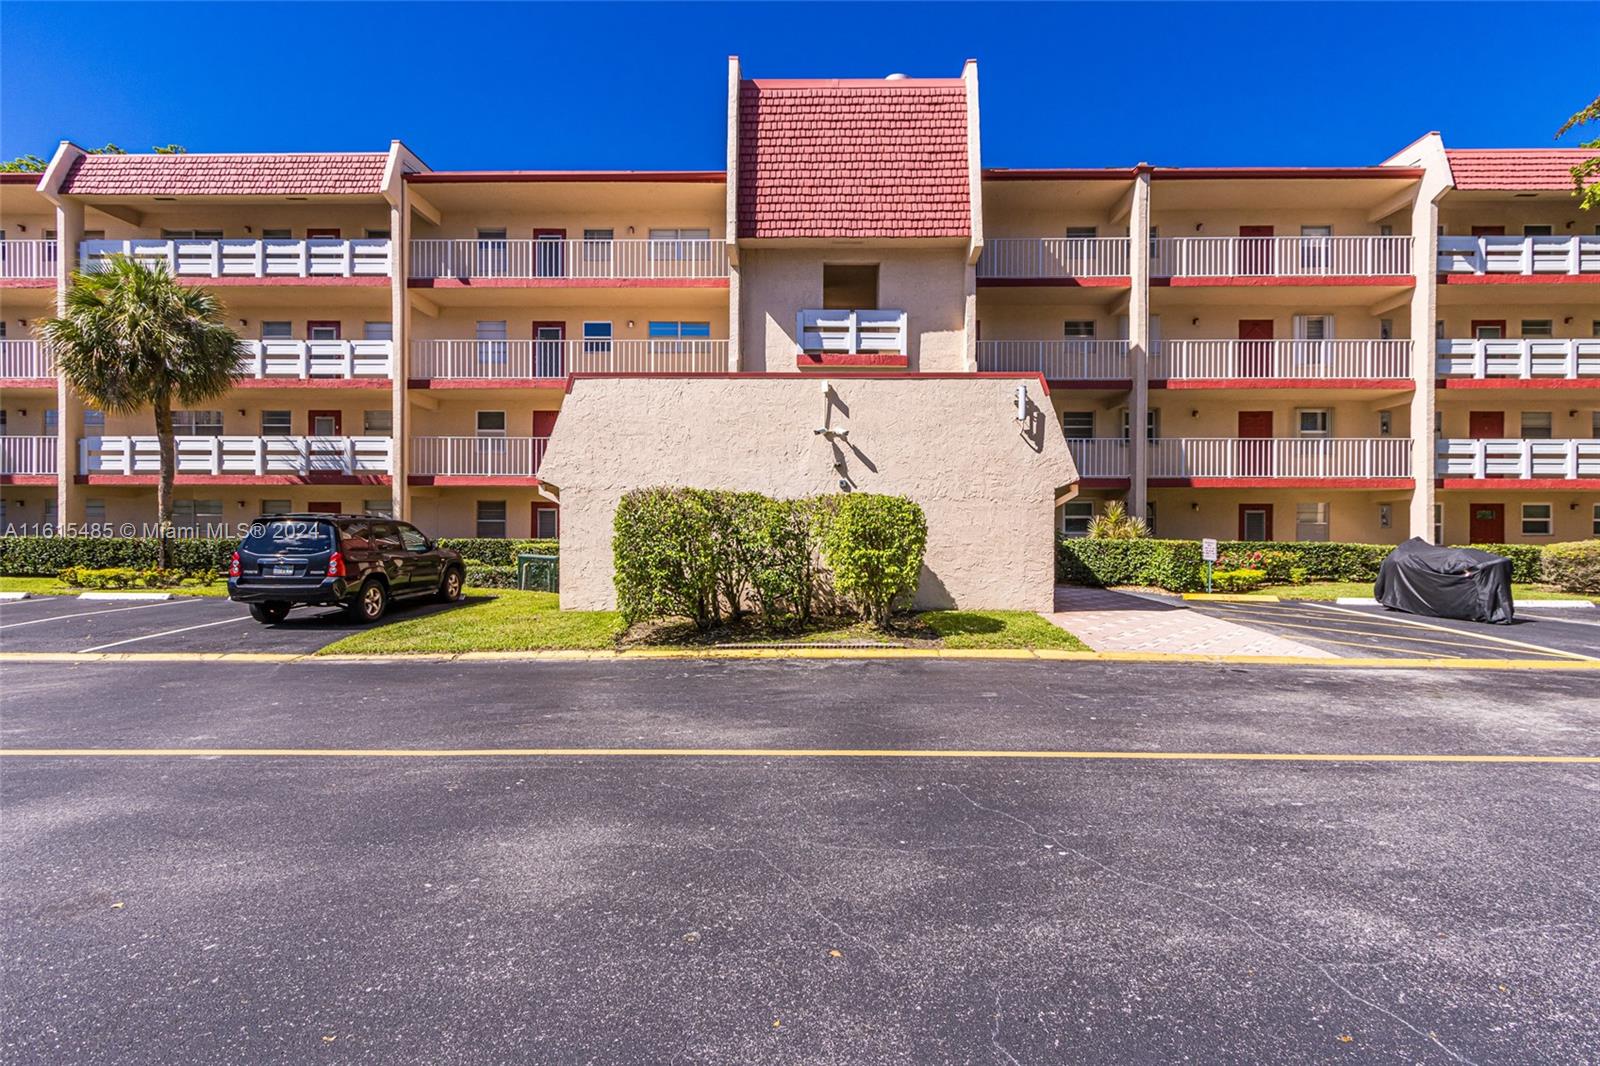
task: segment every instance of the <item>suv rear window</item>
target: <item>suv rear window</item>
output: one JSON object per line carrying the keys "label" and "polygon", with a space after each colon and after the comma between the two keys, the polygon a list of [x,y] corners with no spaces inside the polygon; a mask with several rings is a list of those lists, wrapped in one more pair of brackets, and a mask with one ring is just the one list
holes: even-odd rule
{"label": "suv rear window", "polygon": [[335,550],[334,528],[331,523],[314,520],[281,519],[253,523],[249,533],[240,546],[240,550],[258,554],[314,554]]}

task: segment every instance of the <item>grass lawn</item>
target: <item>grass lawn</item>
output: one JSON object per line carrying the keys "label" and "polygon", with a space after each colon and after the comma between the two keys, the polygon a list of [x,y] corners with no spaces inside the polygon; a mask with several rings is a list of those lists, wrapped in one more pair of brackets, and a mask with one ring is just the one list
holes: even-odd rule
{"label": "grass lawn", "polygon": [[227,587],[225,580],[212,582],[204,585],[189,585],[165,589],[89,590],[67,585],[55,577],[41,576],[0,576],[0,592],[26,592],[36,595],[74,595],[86,591],[165,591],[180,595],[226,597]]}
{"label": "grass lawn", "polygon": [[967,611],[949,610],[924,612],[918,618],[939,635],[944,648],[1060,648],[1074,650],[1090,650],[1078,638],[1035,613],[1023,611]]}
{"label": "grass lawn", "polygon": [[[1369,582],[1317,582],[1301,585],[1264,586],[1256,591],[1262,594],[1277,596],[1284,599],[1325,600],[1330,601],[1343,597],[1373,597],[1373,585]],[[1548,600],[1579,600],[1592,598],[1581,594],[1567,593],[1543,585],[1520,583],[1514,583],[1512,587],[1513,599],[1515,603],[1529,602],[1541,599]]]}

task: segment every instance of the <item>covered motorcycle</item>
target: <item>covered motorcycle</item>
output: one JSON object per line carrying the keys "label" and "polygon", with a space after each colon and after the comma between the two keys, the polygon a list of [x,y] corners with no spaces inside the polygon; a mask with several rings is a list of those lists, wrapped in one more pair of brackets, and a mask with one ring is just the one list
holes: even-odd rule
{"label": "covered motorcycle", "polygon": [[1513,621],[1514,611],[1511,588],[1512,562],[1504,557],[1473,548],[1433,546],[1420,538],[1413,538],[1396,547],[1381,563],[1374,589],[1375,598],[1386,608],[1427,616],[1506,624]]}

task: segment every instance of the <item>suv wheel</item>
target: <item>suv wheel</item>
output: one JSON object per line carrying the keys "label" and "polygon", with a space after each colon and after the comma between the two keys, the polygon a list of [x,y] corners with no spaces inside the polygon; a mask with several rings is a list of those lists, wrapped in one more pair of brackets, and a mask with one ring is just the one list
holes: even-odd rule
{"label": "suv wheel", "polygon": [[263,603],[251,604],[250,609],[251,616],[260,623],[267,624],[273,624],[281,622],[285,619],[290,609],[289,604],[283,602],[272,601]]}
{"label": "suv wheel", "polygon": [[461,569],[451,567],[446,570],[436,597],[442,602],[455,602],[461,598],[463,586],[463,577]]}
{"label": "suv wheel", "polygon": [[387,609],[389,597],[387,591],[382,583],[376,580],[368,580],[361,588],[356,599],[348,605],[346,609],[354,620],[367,623],[375,622],[381,618]]}

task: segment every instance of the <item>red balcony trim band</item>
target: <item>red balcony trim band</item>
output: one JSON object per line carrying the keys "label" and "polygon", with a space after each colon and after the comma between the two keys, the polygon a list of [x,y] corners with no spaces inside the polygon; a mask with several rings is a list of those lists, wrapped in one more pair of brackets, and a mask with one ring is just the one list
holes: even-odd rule
{"label": "red balcony trim band", "polygon": [[31,485],[48,486],[53,486],[57,484],[57,474],[0,474],[0,485],[8,485],[27,486]]}
{"label": "red balcony trim band", "polygon": [[1415,287],[1415,277],[1408,275],[1380,275],[1374,276],[1350,275],[1284,276],[1266,275],[1245,275],[1241,276],[1219,276],[1151,278],[1151,286],[1187,288],[1194,287],[1334,287],[1358,286]]}
{"label": "red balcony trim band", "polygon": [[259,378],[247,377],[235,381],[234,387],[242,389],[351,389],[392,390],[392,379],[386,377],[332,378],[328,377],[316,377],[308,379],[271,377]]}
{"label": "red balcony trim band", "polygon": [[408,378],[408,389],[488,389],[509,388],[532,389],[564,389],[568,380],[564,377],[553,378]]}
{"label": "red balcony trim band", "polygon": [[407,484],[415,486],[492,486],[525,487],[537,486],[542,483],[537,476],[472,475],[408,475]]}
{"label": "red balcony trim band", "polygon": [[[575,384],[581,380],[636,379],[684,380],[693,379],[724,380],[797,380],[816,381],[814,373],[797,371],[791,372],[777,372],[754,371],[691,373],[580,373],[569,375],[565,390],[570,393]],[[1036,381],[1048,397],[1050,386],[1041,374],[1034,372],[927,372],[866,370],[850,376],[853,381],[875,380],[956,381],[989,380]]]}
{"label": "red balcony trim band", "polygon": [[48,289],[55,288],[57,283],[54,277],[48,278],[0,278],[0,289]]}
{"label": "red balcony trim band", "polygon": [[[387,474],[351,475],[318,473],[309,475],[277,474],[254,475],[246,474],[209,475],[205,474],[176,474],[175,485],[224,485],[257,486],[272,485],[388,485],[392,479]],[[150,486],[158,484],[159,476],[154,474],[123,475],[119,474],[79,474],[74,477],[77,484],[102,485]]]}
{"label": "red balcony trim band", "polygon": [[1209,477],[1185,478],[1152,478],[1147,481],[1151,488],[1187,487],[1192,488],[1247,488],[1260,489],[1277,488],[1292,489],[1307,488],[1330,489],[1346,488],[1355,489],[1414,489],[1414,478],[1309,477],[1278,478],[1254,477],[1213,478]]}
{"label": "red balcony trim band", "polygon": [[1293,389],[1390,389],[1403,390],[1415,388],[1415,382],[1408,378],[1335,378],[1329,379],[1307,378],[1221,378],[1217,379],[1152,379],[1149,384],[1152,389],[1187,390],[1288,388]]}
{"label": "red balcony trim band", "polygon": [[1474,478],[1441,478],[1435,480],[1435,487],[1444,490],[1520,490],[1590,492],[1600,487],[1600,477],[1589,476],[1572,479],[1562,478],[1521,478],[1515,477],[1478,479]]}
{"label": "red balcony trim band", "polygon": [[904,368],[909,366],[909,356],[891,353],[810,353],[802,352],[797,354],[797,365],[800,369],[870,367]]}
{"label": "red balcony trim band", "polygon": [[1138,174],[1138,168],[1015,168],[993,167],[983,169],[982,178],[986,181],[1040,181],[1107,180],[1132,181]]}
{"label": "red balcony trim band", "polygon": [[977,278],[977,285],[981,287],[1081,287],[1088,288],[1111,287],[1131,287],[1131,280],[1130,276],[1104,276],[1100,277],[1030,278]]}
{"label": "red balcony trim band", "polygon": [[1458,378],[1440,377],[1436,383],[1438,388],[1448,390],[1499,389],[1600,389],[1600,378],[1593,377],[1568,379],[1564,378],[1532,378],[1528,379],[1512,378]]}
{"label": "red balcony trim band", "polygon": [[1048,379],[1048,384],[1053,388],[1064,388],[1090,390],[1095,389],[1122,391],[1131,388],[1132,382],[1128,377],[1118,379]]}
{"label": "red balcony trim band", "polygon": [[1128,489],[1131,485],[1130,478],[1082,477],[1077,482],[1079,489]]}
{"label": "red balcony trim band", "polygon": [[1538,285],[1593,284],[1600,283],[1600,274],[1595,273],[1574,275],[1570,274],[1481,274],[1440,273],[1437,280],[1439,285],[1530,284]]}
{"label": "red balcony trim band", "polygon": [[407,281],[410,288],[449,290],[454,289],[499,288],[710,288],[729,288],[728,278],[552,278],[414,278]]}
{"label": "red balcony trim band", "polygon": [[271,276],[265,277],[243,276],[225,276],[181,275],[177,279],[180,283],[210,287],[252,287],[259,286],[272,287],[295,286],[332,287],[388,288],[391,284],[391,277],[384,275],[325,276]]}
{"label": "red balcony trim band", "polygon": [[1227,168],[1206,167],[1186,168],[1151,168],[1151,180],[1322,179],[1419,179],[1427,173],[1424,169],[1381,166],[1363,167],[1249,167]]}
{"label": "red balcony trim band", "polygon": [[58,381],[52,377],[43,377],[41,378],[0,378],[0,389],[55,389]]}

